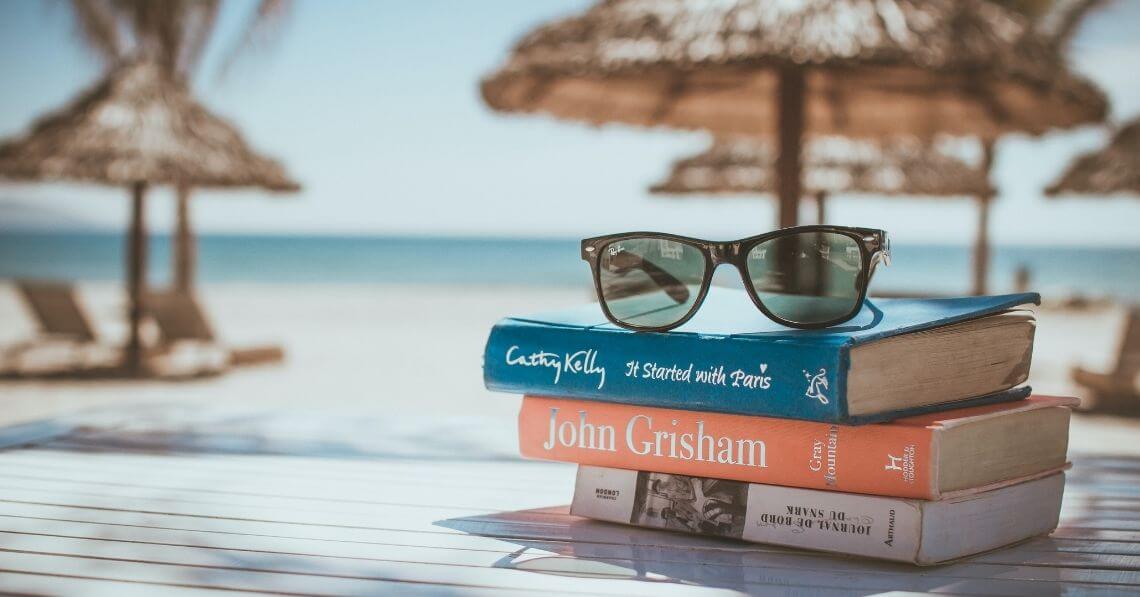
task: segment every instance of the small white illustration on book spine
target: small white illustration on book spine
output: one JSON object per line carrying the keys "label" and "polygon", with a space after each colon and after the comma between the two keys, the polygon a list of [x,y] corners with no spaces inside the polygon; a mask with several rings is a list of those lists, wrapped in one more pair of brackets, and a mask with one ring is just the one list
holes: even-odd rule
{"label": "small white illustration on book spine", "polygon": [[827,378],[827,373],[825,368],[820,368],[819,372],[814,375],[805,370],[803,372],[805,377],[808,381],[808,386],[804,396],[810,399],[818,400],[821,404],[826,405],[830,403],[823,391],[829,389]]}

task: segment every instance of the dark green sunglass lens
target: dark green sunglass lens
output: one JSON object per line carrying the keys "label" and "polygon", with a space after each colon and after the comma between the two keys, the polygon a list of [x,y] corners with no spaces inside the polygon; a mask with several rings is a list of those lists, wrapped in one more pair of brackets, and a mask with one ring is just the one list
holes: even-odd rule
{"label": "dark green sunglass lens", "polygon": [[817,324],[835,321],[852,314],[858,306],[863,258],[858,242],[847,235],[830,232],[804,232],[776,238],[756,245],[747,255],[747,271],[753,288],[761,301],[770,312],[783,319],[800,324]]}
{"label": "dark green sunglass lens", "polygon": [[699,248],[681,242],[655,238],[633,238],[613,242],[601,248],[599,267],[601,297],[613,317],[622,322],[636,327],[651,328],[671,326],[681,320],[693,309],[701,290],[707,266],[704,255]]}

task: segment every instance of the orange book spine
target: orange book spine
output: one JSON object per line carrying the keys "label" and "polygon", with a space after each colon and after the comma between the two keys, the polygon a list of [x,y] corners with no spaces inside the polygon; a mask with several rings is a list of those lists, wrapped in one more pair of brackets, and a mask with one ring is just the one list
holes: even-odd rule
{"label": "orange book spine", "polygon": [[519,416],[519,443],[522,456],[606,467],[689,475],[795,487],[924,499],[938,499],[932,479],[934,429],[890,424],[850,426],[782,419],[525,396]]}

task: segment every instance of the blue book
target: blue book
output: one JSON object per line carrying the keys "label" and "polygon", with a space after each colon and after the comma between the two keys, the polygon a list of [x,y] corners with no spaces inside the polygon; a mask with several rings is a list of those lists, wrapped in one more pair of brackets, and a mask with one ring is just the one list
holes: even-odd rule
{"label": "blue book", "polygon": [[713,287],[695,317],[676,330],[660,333],[628,331],[606,321],[597,303],[551,313],[503,319],[493,327],[484,354],[484,383],[491,390],[600,400],[628,404],[779,417],[848,424],[876,422],[924,412],[1021,399],[1029,395],[1029,388],[1022,386],[1028,376],[1035,323],[1027,306],[1040,303],[1036,293],[978,297],[923,299],[868,299],[858,317],[846,323],[822,330],[798,330],[780,326],[760,313],[743,291]]}

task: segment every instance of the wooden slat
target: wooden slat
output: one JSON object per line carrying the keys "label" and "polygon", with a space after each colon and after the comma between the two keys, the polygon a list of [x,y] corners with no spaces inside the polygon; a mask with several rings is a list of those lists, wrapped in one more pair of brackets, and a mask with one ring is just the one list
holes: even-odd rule
{"label": "wooden slat", "polygon": [[153,597],[157,592],[174,597],[196,597],[224,595],[228,597],[258,596],[277,593],[232,590],[219,587],[190,586],[190,583],[181,584],[140,582],[128,580],[116,580],[90,576],[70,575],[59,572],[48,573],[24,570],[0,569],[0,590],[12,595],[82,595],[86,597]]}
{"label": "wooden slat", "polygon": [[[0,466],[0,490],[7,488],[14,492],[37,490],[50,495],[55,492],[60,492],[110,498],[162,498],[177,493],[180,502],[222,506],[249,507],[267,511],[282,509],[337,513],[367,513],[386,506],[395,506],[433,510],[473,513],[497,510],[504,501],[489,490],[464,490],[463,501],[467,504],[459,505],[453,497],[450,504],[426,502],[408,503],[399,501],[400,495],[380,494],[366,500],[345,498],[325,500],[315,497],[274,496],[269,488],[260,487],[255,491],[238,490],[234,491],[211,490],[206,492],[183,488],[156,487],[137,484],[112,484],[87,481],[66,481],[55,479],[39,479],[9,474]],[[541,493],[521,503],[535,505],[543,503]],[[439,496],[439,501],[445,501],[450,496]],[[562,496],[547,498],[546,503]]]}
{"label": "wooden slat", "polygon": [[464,497],[470,493],[500,495],[505,492],[532,493],[551,496],[566,496],[572,488],[574,467],[566,465],[544,468],[532,467],[520,471],[529,479],[546,481],[541,485],[529,487],[502,485],[491,482],[471,483],[462,478],[451,479],[450,471],[441,466],[431,468],[437,472],[438,478],[421,480],[415,474],[401,475],[391,471],[369,472],[347,480],[308,476],[302,473],[276,474],[270,471],[219,474],[199,471],[183,472],[174,461],[157,468],[150,460],[110,467],[97,461],[83,465],[77,462],[71,466],[52,466],[9,459],[0,459],[0,474],[5,478],[33,480],[72,479],[123,487],[179,488],[206,494],[223,487],[230,494],[246,493],[261,496],[285,496],[303,499],[366,503],[374,500],[369,495],[373,489],[397,485],[412,492],[419,491],[447,496],[440,488],[462,489]]}
{"label": "wooden slat", "polygon": [[[147,451],[97,452],[71,448],[57,450],[58,442],[48,446],[4,452],[8,461],[41,463],[45,466],[83,464],[86,457],[91,457],[91,462],[109,470],[136,467],[151,461],[177,465],[177,472],[185,475],[204,474],[233,477],[251,474],[267,475],[279,472],[307,478],[343,482],[368,479],[375,475],[398,475],[407,480],[425,462],[447,476],[437,479],[423,478],[416,481],[442,484],[457,481],[486,485],[505,482],[524,488],[526,482],[518,477],[521,470],[560,468],[565,471],[574,465],[518,459],[502,460],[457,460],[435,459],[385,460],[363,459],[334,460],[273,455],[231,456],[188,454],[158,454]],[[472,468],[472,463],[478,463],[478,468]]]}

